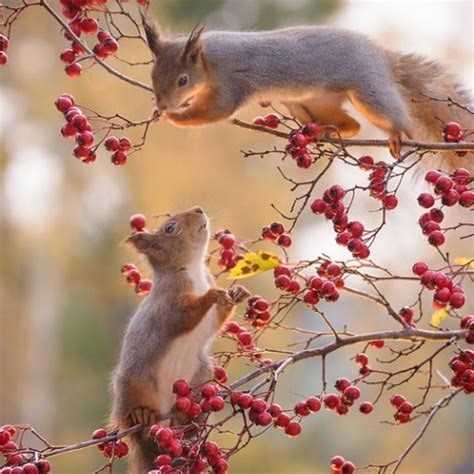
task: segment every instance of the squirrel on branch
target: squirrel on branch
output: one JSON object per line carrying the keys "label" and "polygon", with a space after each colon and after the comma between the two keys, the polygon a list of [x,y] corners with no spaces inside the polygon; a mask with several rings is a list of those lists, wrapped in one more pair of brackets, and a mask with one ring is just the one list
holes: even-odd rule
{"label": "squirrel on branch", "polygon": [[[302,125],[313,120],[324,126],[336,126],[341,137],[350,138],[359,132],[360,124],[344,110],[344,103],[350,101],[361,114],[379,128],[387,132],[392,156],[400,158],[402,136],[419,140],[440,140],[444,123],[457,121],[463,129],[474,129],[474,114],[468,110],[473,102],[469,95],[440,64],[415,54],[403,54],[385,49],[361,33],[326,26],[299,26],[270,31],[241,32],[193,30],[189,36],[165,37],[149,18],[144,17],[144,26],[148,44],[153,56],[152,80],[158,112],[177,126],[196,126],[227,119],[250,100],[279,100]],[[444,153],[449,165],[455,165],[457,156],[453,153]]]}
{"label": "squirrel on branch", "polygon": [[[237,286],[227,290],[216,287],[214,280],[204,263],[210,235],[208,218],[200,207],[195,207],[170,217],[155,233],[145,231],[132,234],[126,241],[147,258],[154,272],[152,291],[143,301],[130,321],[123,342],[119,362],[113,374],[113,403],[110,423],[111,427],[125,430],[137,424],[147,426],[159,422],[159,416],[171,413],[175,398],[172,389],[175,380],[184,379],[194,387],[213,379],[213,366],[208,351],[212,341],[228,319],[232,317],[237,304],[247,299],[250,294],[244,287]],[[133,474],[143,474],[154,469],[154,461],[159,453],[155,442],[149,435],[147,428],[130,436],[131,451],[128,473]],[[160,421],[161,426],[187,423],[183,416],[175,413],[170,421]]]}

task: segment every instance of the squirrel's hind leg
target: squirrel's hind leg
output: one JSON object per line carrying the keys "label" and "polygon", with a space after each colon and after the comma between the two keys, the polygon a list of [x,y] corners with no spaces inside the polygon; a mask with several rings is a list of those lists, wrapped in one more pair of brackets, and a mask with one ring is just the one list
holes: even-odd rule
{"label": "squirrel's hind leg", "polygon": [[385,89],[379,93],[374,93],[374,91],[352,91],[348,93],[350,100],[359,112],[360,112],[377,127],[389,133],[389,148],[392,156],[399,159],[401,151],[401,138],[403,133],[409,138],[411,138],[412,120],[405,106],[402,98],[394,88],[387,84]]}
{"label": "squirrel's hind leg", "polygon": [[342,108],[343,99],[342,94],[327,92],[316,95],[312,98],[301,103],[297,102],[283,102],[283,104],[289,111],[292,116],[302,123],[307,123],[311,121],[316,121],[319,125],[329,127],[321,134],[329,136],[340,136],[344,138],[350,138],[354,136],[359,132],[360,124]]}

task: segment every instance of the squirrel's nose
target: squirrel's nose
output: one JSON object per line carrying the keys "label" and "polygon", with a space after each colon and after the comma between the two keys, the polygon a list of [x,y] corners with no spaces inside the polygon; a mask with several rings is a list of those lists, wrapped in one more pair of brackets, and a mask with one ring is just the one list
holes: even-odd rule
{"label": "squirrel's nose", "polygon": [[202,208],[198,206],[197,206],[193,208],[193,211],[200,214],[204,214],[204,212]]}

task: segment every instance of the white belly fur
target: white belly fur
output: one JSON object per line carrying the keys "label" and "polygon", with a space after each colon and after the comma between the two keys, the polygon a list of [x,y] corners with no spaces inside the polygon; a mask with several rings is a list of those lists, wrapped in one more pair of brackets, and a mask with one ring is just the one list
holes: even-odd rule
{"label": "white belly fur", "polygon": [[[172,393],[172,387],[174,382],[179,379],[184,379],[190,383],[197,371],[200,364],[199,357],[202,352],[206,352],[216,333],[217,327],[216,321],[217,313],[214,305],[209,312],[198,325],[194,330],[179,337],[173,341],[167,350],[165,356],[159,364],[157,376],[157,382],[159,394],[160,413],[168,413],[171,409],[176,396]],[[194,284],[194,291],[199,295],[205,293],[210,287],[204,268],[204,264],[200,262],[197,264],[189,266],[188,272]]]}

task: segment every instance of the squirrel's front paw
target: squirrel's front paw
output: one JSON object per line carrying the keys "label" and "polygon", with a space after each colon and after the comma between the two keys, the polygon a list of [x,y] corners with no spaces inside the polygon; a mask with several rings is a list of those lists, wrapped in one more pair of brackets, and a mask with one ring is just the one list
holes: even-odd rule
{"label": "squirrel's front paw", "polygon": [[214,288],[212,291],[214,292],[215,300],[217,305],[220,306],[227,307],[231,307],[235,305],[235,304],[231,297],[228,293],[227,290],[219,288]]}
{"label": "squirrel's front paw", "polygon": [[250,292],[245,288],[241,286],[238,286],[231,288],[228,290],[228,294],[234,303],[237,304],[245,300],[250,296]]}
{"label": "squirrel's front paw", "polygon": [[160,421],[159,418],[159,413],[149,408],[145,407],[138,407],[130,414],[133,424],[151,425],[156,424]]}

